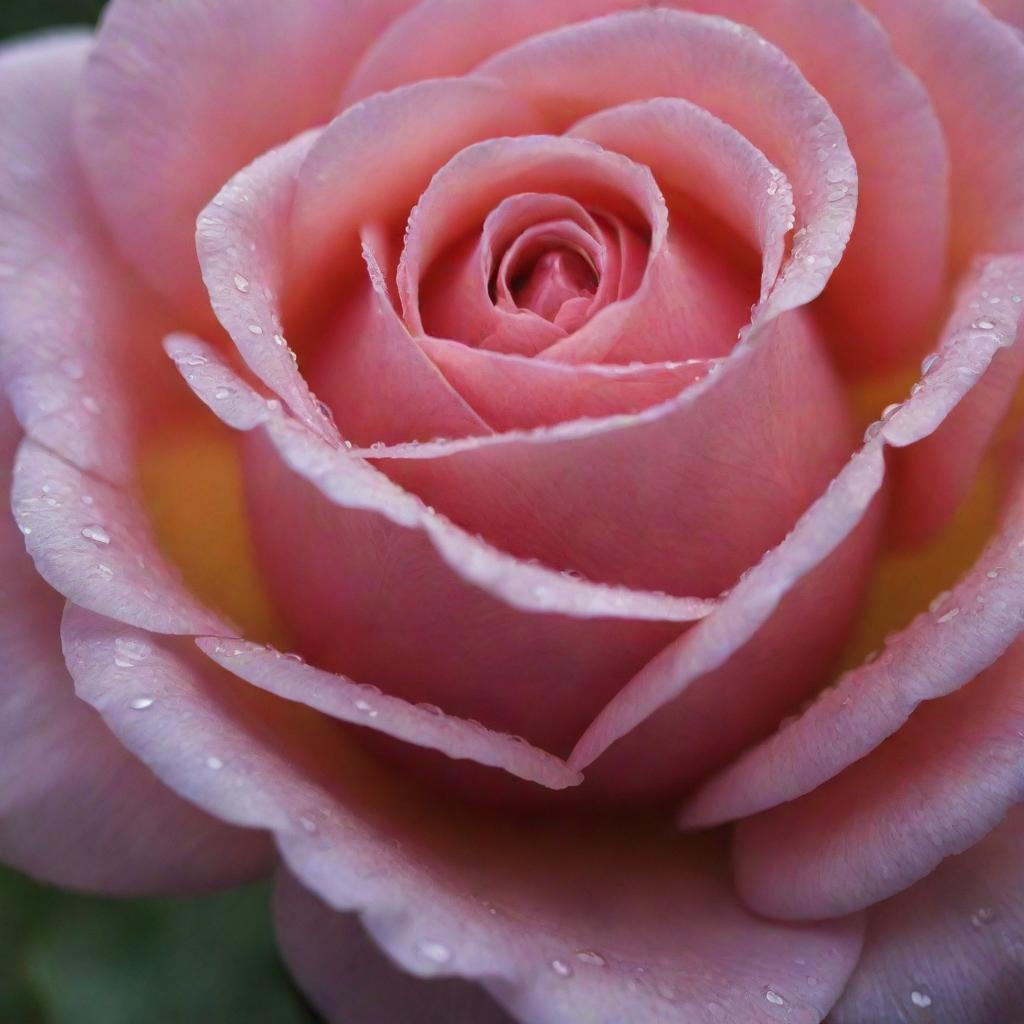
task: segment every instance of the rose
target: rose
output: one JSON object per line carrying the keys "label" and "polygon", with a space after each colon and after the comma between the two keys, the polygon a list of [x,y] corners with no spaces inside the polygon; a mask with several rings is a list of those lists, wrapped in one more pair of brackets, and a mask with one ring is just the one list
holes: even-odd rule
{"label": "rose", "polygon": [[[115,892],[190,889],[248,879],[278,861],[281,944],[299,978],[331,1019],[485,1021],[501,1015],[477,990],[395,974],[339,910],[357,910],[376,942],[410,974],[474,978],[522,1021],[770,1020],[865,1021],[929,1009],[942,1021],[1002,1021],[1013,1008],[1019,818],[1006,815],[1020,790],[1017,688],[1021,519],[1012,496],[997,526],[945,525],[983,462],[1014,492],[1015,462],[986,456],[1020,375],[1023,54],[1019,34],[970,0],[845,2],[712,0],[630,11],[614,0],[239,3],[114,0],[98,35],[49,37],[10,48],[0,62],[3,382],[15,416],[5,422],[16,529],[4,532],[3,857],[55,882]],[[881,657],[865,660],[779,732],[779,719],[823,685],[859,617],[863,639],[897,626]],[[854,391],[902,398],[860,439],[852,432]],[[930,611],[877,591],[926,590],[964,573]],[[735,820],[733,889],[721,830],[694,836],[692,829]],[[667,831],[666,801],[684,798],[681,835]],[[299,646],[308,665],[238,636]],[[924,555],[884,555],[881,529]],[[859,614],[866,579],[876,564],[882,584]],[[1020,25],[1017,2],[992,11]],[[902,380],[923,355],[920,381]]]}

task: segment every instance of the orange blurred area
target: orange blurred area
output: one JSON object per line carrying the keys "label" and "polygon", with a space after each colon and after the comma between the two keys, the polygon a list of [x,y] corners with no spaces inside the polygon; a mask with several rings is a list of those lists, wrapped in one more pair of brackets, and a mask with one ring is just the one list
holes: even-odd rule
{"label": "orange blurred area", "polygon": [[148,444],[139,468],[140,483],[160,549],[181,571],[187,585],[196,596],[236,624],[247,639],[288,649],[287,634],[274,609],[257,563],[248,524],[242,478],[238,434],[216,422],[176,423]]}

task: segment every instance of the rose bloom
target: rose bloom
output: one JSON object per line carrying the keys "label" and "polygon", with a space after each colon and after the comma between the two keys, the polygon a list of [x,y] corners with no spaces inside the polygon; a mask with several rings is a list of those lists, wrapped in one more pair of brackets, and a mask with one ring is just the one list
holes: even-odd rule
{"label": "rose bloom", "polygon": [[202,891],[273,873],[279,942],[296,979],[328,1020],[357,1024],[591,1024],[929,1021],[1005,1024],[1024,1009],[1024,718],[1024,481],[1013,405],[1024,357],[1024,48],[1022,0],[685,0],[653,6],[620,0],[113,0],[97,33],[52,34],[11,45],[0,56],[0,364],[4,389],[2,469],[14,516],[1,527],[0,856],[51,883],[113,894]]}

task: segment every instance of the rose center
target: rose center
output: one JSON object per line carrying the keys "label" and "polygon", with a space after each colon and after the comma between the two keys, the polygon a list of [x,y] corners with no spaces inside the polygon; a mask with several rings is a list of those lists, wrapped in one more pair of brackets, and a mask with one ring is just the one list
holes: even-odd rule
{"label": "rose center", "polygon": [[598,288],[598,273],[592,262],[582,253],[573,249],[561,247],[527,254],[511,271],[509,292],[517,308],[531,311],[554,323],[567,304],[581,300],[588,306]]}

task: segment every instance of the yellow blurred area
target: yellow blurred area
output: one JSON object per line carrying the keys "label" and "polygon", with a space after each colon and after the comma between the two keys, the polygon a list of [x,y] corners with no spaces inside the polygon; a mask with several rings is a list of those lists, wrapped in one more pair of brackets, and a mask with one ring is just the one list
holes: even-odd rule
{"label": "yellow blurred area", "polygon": [[181,571],[188,587],[196,596],[236,624],[246,638],[288,649],[287,634],[271,603],[255,558],[244,500],[239,444],[240,436],[217,423],[188,423],[166,431],[148,445],[139,468],[142,491],[161,550]]}

